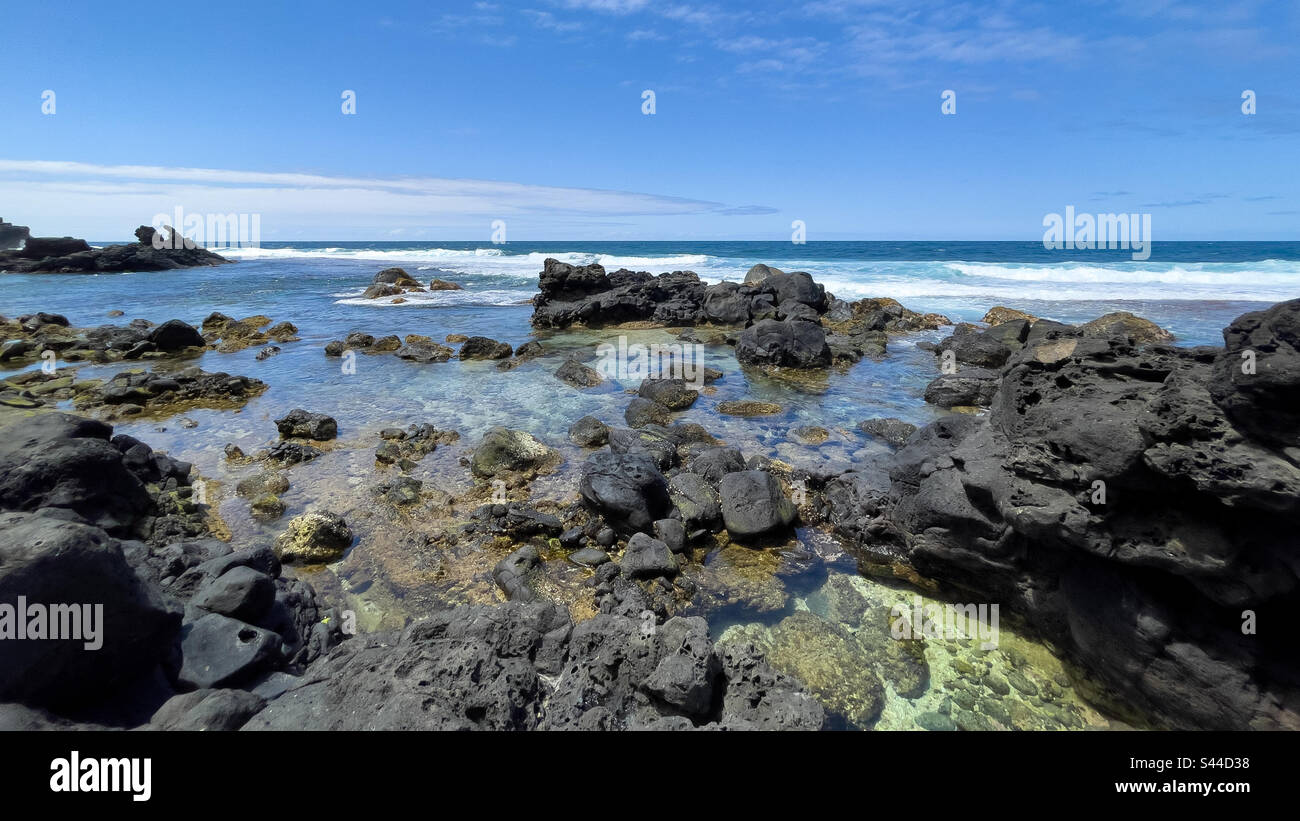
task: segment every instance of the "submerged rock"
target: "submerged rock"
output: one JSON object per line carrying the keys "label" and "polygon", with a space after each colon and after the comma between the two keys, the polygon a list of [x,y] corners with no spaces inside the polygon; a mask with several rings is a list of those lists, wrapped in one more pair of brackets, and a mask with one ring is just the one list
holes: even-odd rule
{"label": "submerged rock", "polygon": [[860,422],[858,426],[862,431],[895,447],[901,447],[918,428],[914,425],[895,418],[889,418],[872,418]]}
{"label": "submerged rock", "polygon": [[337,435],[337,423],[335,419],[324,414],[312,413],[297,407],[281,418],[274,421],[281,438],[302,438],[323,441],[334,439]]}
{"label": "submerged rock", "polygon": [[717,407],[718,412],[725,415],[748,417],[753,416],[771,415],[780,413],[784,410],[779,404],[752,400],[731,400],[719,403]]}
{"label": "submerged rock", "polygon": [[491,478],[511,472],[537,470],[558,458],[556,452],[526,432],[513,430],[498,426],[489,430],[473,453],[471,459],[472,474],[481,478]]}
{"label": "submerged rock", "polygon": [[795,508],[785,495],[777,479],[769,473],[759,470],[747,470],[728,474],[722,477],[719,488],[723,520],[728,532],[734,538],[743,540],[767,535],[787,529],[796,518]]}
{"label": "submerged rock", "polygon": [[658,425],[666,425],[670,422],[671,413],[669,409],[660,403],[640,397],[635,397],[629,404],[624,415],[625,420],[630,428],[641,428],[651,424]]}
{"label": "submerged rock", "polygon": [[638,390],[639,396],[655,402],[672,411],[681,411],[690,407],[698,398],[699,392],[687,387],[684,379],[647,379],[642,382]]}
{"label": "submerged rock", "polygon": [[881,681],[871,669],[869,654],[850,633],[805,611],[798,611],[780,622],[771,632],[769,644],[761,646],[773,667],[803,682],[811,694],[832,711],[842,715],[856,727],[869,728],[879,716],[884,706],[885,692]]}
{"label": "submerged rock", "polygon": [[568,359],[555,371],[555,376],[566,383],[578,388],[594,387],[604,381],[603,376],[596,370],[573,359]]}
{"label": "submerged rock", "polygon": [[579,446],[589,448],[602,446],[608,442],[609,434],[609,429],[604,423],[592,416],[585,416],[573,424],[568,431],[570,440]]}
{"label": "submerged rock", "polygon": [[301,515],[291,520],[287,529],[276,538],[275,551],[276,557],[285,562],[305,564],[323,564],[338,560],[351,545],[355,536],[342,517],[329,512],[314,512]]}
{"label": "submerged rock", "polygon": [[513,348],[508,344],[480,336],[475,336],[467,339],[462,345],[459,354],[460,360],[485,359],[502,359],[510,357],[513,353]]}

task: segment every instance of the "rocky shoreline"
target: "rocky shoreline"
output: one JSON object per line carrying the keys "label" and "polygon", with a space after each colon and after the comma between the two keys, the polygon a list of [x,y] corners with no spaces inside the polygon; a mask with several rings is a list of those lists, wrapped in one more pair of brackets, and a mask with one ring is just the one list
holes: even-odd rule
{"label": "rocky shoreline", "polygon": [[[864,419],[861,431],[898,450],[885,468],[791,465],[726,444],[700,425],[675,420],[708,389],[679,378],[647,378],[627,401],[623,419],[556,420],[584,456],[554,503],[533,500],[529,488],[553,478],[563,459],[554,447],[523,431],[495,427],[465,451],[469,492],[448,495],[410,476],[419,462],[460,437],[426,423],[383,430],[373,448],[375,505],[435,518],[425,546],[488,571],[502,603],[455,605],[401,628],[354,635],[344,612],[295,570],[339,561],[359,540],[347,521],[324,509],[292,518],[272,543],[228,544],[190,466],[55,405],[108,419],[175,414],[198,403],[237,408],[267,387],[261,381],[176,366],[198,355],[297,339],[292,323],[211,314],[198,329],[179,320],[77,329],[55,313],[4,320],[0,358],[9,368],[41,362],[45,351],[97,365],[148,359],[154,365],[87,386],[70,367],[7,380],[0,402],[0,600],[104,601],[106,645],[99,655],[62,642],[0,642],[0,728],[143,727],[158,729],[805,729],[871,725],[881,714],[884,687],[919,695],[932,679],[922,642],[897,642],[878,626],[851,636],[796,610],[768,632],[711,636],[700,606],[765,608],[766,588],[743,575],[717,586],[719,550],[767,566],[786,561],[798,527],[832,534],[870,570],[1009,608],[1074,667],[1068,684],[1131,725],[1184,728],[1297,728],[1300,680],[1290,642],[1242,634],[1243,611],[1275,624],[1296,602],[1297,561],[1285,538],[1300,499],[1292,401],[1300,391],[1300,300],[1237,319],[1225,332],[1226,348],[1174,348],[1162,328],[1121,313],[1072,327],[1000,307],[933,346],[938,374],[924,393],[931,404],[960,411],[919,429],[895,418]],[[755,266],[744,282],[706,285],[691,271],[655,275],[546,260],[531,318],[539,338],[516,347],[484,337],[375,336],[362,330],[325,345],[324,355],[385,354],[436,368],[478,358],[505,372],[546,353],[548,334],[571,329],[668,328],[680,341],[733,348],[739,366],[796,381],[883,354],[893,336],[953,325],[886,299],[838,300],[808,274]],[[256,470],[237,490],[261,520],[278,520],[294,468],[336,447],[347,424],[300,407],[275,422],[278,442],[250,457],[231,445],[225,458]],[[570,358],[555,372],[557,390],[594,390],[604,379],[589,363]],[[926,719],[936,729],[992,726],[986,713],[957,706]],[[375,300],[425,288],[401,269],[385,269],[371,286]],[[1060,686],[1019,677],[1014,686],[1041,702],[1058,698]],[[840,657],[850,645],[866,665],[826,669],[807,659]],[[730,402],[718,413],[767,414],[764,402]],[[846,590],[831,607],[863,609]],[[808,427],[797,435],[815,442],[829,433]]]}
{"label": "rocky shoreline", "polygon": [[174,270],[184,268],[228,264],[234,262],[181,238],[174,230],[155,243],[156,230],[144,225],[136,229],[137,242],[93,248],[85,240],[71,237],[31,237],[27,227],[11,225],[0,219],[0,273],[113,273]]}

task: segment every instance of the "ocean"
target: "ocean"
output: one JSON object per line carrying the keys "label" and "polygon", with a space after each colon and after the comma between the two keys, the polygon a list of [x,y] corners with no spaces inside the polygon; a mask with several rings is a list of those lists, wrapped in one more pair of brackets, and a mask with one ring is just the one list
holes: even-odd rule
{"label": "ocean", "polygon": [[[223,251],[238,264],[164,272],[100,275],[0,275],[0,314],[12,316],[41,310],[64,314],[78,327],[143,318],[157,322],[176,317],[196,325],[213,310],[238,317],[260,314],[296,323],[303,339],[264,361],[255,361],[256,348],[232,354],[209,352],[198,363],[204,368],[260,377],[272,387],[240,416],[210,412],[210,423],[233,441],[255,439],[265,432],[240,417],[270,418],[298,404],[370,426],[430,414],[472,436],[497,423],[554,436],[558,417],[573,420],[586,413],[621,416],[621,400],[607,391],[555,390],[561,383],[528,377],[573,353],[590,360],[596,341],[592,334],[568,333],[548,337],[549,356],[504,375],[473,363],[421,367],[389,357],[365,357],[357,374],[345,375],[320,353],[325,343],[350,333],[490,336],[517,346],[533,337],[529,318],[538,275],[547,256],[578,264],[598,262],[609,270],[694,271],[708,282],[740,278],[758,261],[789,270],[806,270],[839,298],[888,296],[917,311],[942,313],[955,321],[977,321],[995,304],[1066,322],[1082,322],[1119,309],[1149,318],[1173,333],[1179,345],[1222,344],[1221,330],[1234,316],[1300,295],[1300,242],[1226,242],[1156,243],[1151,260],[1136,262],[1124,250],[1048,251],[1037,242],[573,242],[491,244],[484,242],[297,242]],[[935,373],[933,359],[914,344],[948,334],[948,330],[891,339],[889,355],[831,375],[815,390],[738,376],[719,387],[719,399],[756,398],[779,402],[788,409],[783,417],[743,425],[746,434],[770,424],[831,424],[851,427],[866,416],[896,416],[920,424],[936,415],[920,396]],[[460,283],[465,290],[405,294],[405,304],[361,298],[377,270],[399,265],[424,282],[437,277]],[[736,372],[735,358],[725,349],[706,353],[713,367]],[[728,428],[736,421],[715,417],[698,421]],[[105,317],[113,308],[126,314],[121,320]]]}

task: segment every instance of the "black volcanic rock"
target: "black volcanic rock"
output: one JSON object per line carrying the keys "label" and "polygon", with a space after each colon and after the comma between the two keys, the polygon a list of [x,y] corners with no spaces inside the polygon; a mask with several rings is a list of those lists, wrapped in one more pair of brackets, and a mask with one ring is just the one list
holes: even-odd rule
{"label": "black volcanic rock", "polygon": [[180,320],[173,319],[165,322],[153,329],[148,337],[158,350],[169,352],[174,352],[189,347],[205,347],[207,343],[197,329]]}
{"label": "black volcanic rock", "polygon": [[15,225],[7,222],[0,218],[0,251],[20,249],[30,237],[30,231],[28,227]]}
{"label": "black volcanic rock", "polygon": [[1265,311],[1248,313],[1234,320],[1224,331],[1225,352],[1217,361],[1209,388],[1214,399],[1235,423],[1257,437],[1278,447],[1300,448],[1300,299],[1276,304]]}
{"label": "black volcanic rock", "polygon": [[[41,513],[0,513],[0,602],[25,620],[29,614],[17,611],[20,601],[50,609],[49,620],[43,630],[56,630],[56,622],[78,625],[76,640],[48,635],[23,641],[11,636],[0,642],[0,701],[16,700],[35,706],[73,709],[91,704],[142,677],[166,661],[181,621],[180,607],[166,601],[159,591],[143,583],[128,563],[119,542],[97,527]],[[72,614],[56,615],[55,606],[77,610]]]}
{"label": "black volcanic rock", "polygon": [[123,459],[123,452],[111,442],[112,428],[104,423],[60,413],[49,413],[17,421],[3,428],[0,437],[0,510],[31,511],[41,507],[67,510],[81,520],[118,534],[127,533],[133,524],[150,510],[152,502],[142,480],[133,473]]}
{"label": "black volcanic rock", "polygon": [[[705,336],[693,328],[705,324],[747,328],[737,345],[737,356],[746,364],[800,368],[823,368],[833,363],[850,363],[885,352],[886,332],[906,332],[949,324],[943,316],[911,312],[893,300],[875,299],[849,303],[834,298],[806,272],[785,272],[762,265],[753,266],[743,284],[726,281],[706,286],[694,272],[680,271],[658,275],[621,270],[608,275],[600,265],[577,266],[547,258],[539,279],[540,293],[534,298],[532,322],[537,328],[602,327],[640,321],[660,326],[692,328],[680,336],[681,342],[730,342],[735,336],[712,328]],[[760,324],[763,330],[749,333]]]}
{"label": "black volcanic rock", "polygon": [[800,368],[816,368],[830,366],[831,354],[823,328],[818,324],[806,321],[765,319],[746,329],[740,336],[736,345],[736,359],[743,364]]}
{"label": "black volcanic rock", "polygon": [[604,516],[609,523],[627,532],[649,532],[654,521],[665,517],[672,507],[666,480],[652,457],[644,453],[614,453],[603,451],[592,455],[583,466],[580,488],[583,499],[587,505]]}
{"label": "black volcanic rock", "polygon": [[693,325],[698,319],[705,286],[693,272],[675,272],[654,277],[647,273],[620,270],[609,276],[601,265],[575,266],[549,258],[539,279],[540,294],[534,298],[533,325],[560,328],[576,325],[599,327],[633,321],[652,321],[673,325]]}
{"label": "black volcanic rock", "polygon": [[[1262,622],[1287,618],[1300,603],[1294,532],[1300,521],[1300,465],[1289,446],[1295,435],[1294,404],[1284,400],[1300,389],[1300,370],[1292,369],[1298,300],[1238,318],[1225,332],[1228,349],[1170,347],[1145,342],[1128,321],[1112,335],[1087,336],[1052,328],[1012,354],[999,375],[987,417],[948,416],[918,431],[895,456],[887,498],[838,482],[826,495],[835,527],[875,551],[890,543],[922,574],[942,581],[966,600],[1000,602],[1015,609],[1099,683],[1095,695],[1134,721],[1176,728],[1294,728],[1300,724],[1300,643],[1293,636],[1242,633],[1246,610]],[[1256,374],[1241,371],[1245,349],[1257,351]]]}
{"label": "black volcanic rock", "polygon": [[287,693],[270,702],[242,728],[248,730],[300,729],[577,730],[669,729],[701,727],[737,729],[820,729],[825,723],[824,710],[793,680],[774,672],[751,647],[715,648],[702,618],[672,618],[646,634],[642,621],[606,612],[575,625],[561,605],[512,602],[497,606],[464,606],[436,613],[398,633],[371,634],[344,642]]}
{"label": "black volcanic rock", "polygon": [[221,265],[232,261],[187,242],[171,242],[174,233],[163,242],[155,243],[157,231],[147,226],[142,226],[136,230],[137,243],[92,248],[83,239],[30,237],[22,250],[0,250],[0,272],[19,273],[107,273],[170,270],[191,267]]}
{"label": "black volcanic rock", "polygon": [[14,255],[31,260],[40,260],[52,257],[63,257],[92,250],[86,240],[69,237],[30,237],[26,242],[22,250]]}

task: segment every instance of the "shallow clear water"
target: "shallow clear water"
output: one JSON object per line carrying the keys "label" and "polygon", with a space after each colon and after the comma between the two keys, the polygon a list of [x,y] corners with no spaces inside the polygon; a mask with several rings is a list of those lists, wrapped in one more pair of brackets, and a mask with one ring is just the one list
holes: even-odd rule
{"label": "shallow clear water", "polygon": [[[261,525],[229,488],[253,468],[226,463],[221,450],[233,442],[249,453],[276,440],[273,420],[295,406],[336,417],[341,436],[318,461],[289,469],[288,516],[316,506],[342,512],[362,538],[345,560],[312,578],[324,592],[355,608],[368,629],[395,625],[451,603],[498,598],[488,571],[502,556],[435,550],[418,538],[442,512],[422,508],[395,520],[375,506],[369,490],[377,482],[373,451],[380,428],[423,422],[459,432],[461,440],[426,457],[412,475],[455,497],[475,487],[460,459],[495,424],[528,431],[560,451],[565,464],[530,488],[534,500],[572,501],[582,451],[566,441],[569,424],[587,414],[619,426],[634,383],[613,383],[580,392],[551,375],[570,353],[591,360],[600,342],[673,342],[667,331],[564,332],[540,336],[547,354],[504,373],[489,362],[414,364],[389,355],[358,356],[351,375],[321,351],[325,343],[354,331],[382,335],[483,335],[518,345],[532,338],[529,304],[545,256],[657,272],[690,268],[709,281],[740,278],[757,261],[808,271],[840,297],[891,296],[913,309],[973,321],[999,303],[1070,323],[1125,309],[1173,330],[1180,344],[1221,344],[1220,330],[1231,318],[1300,292],[1300,244],[1158,246],[1155,260],[1137,263],[1107,252],[1075,262],[1053,261],[1032,243],[954,244],[563,243],[503,248],[458,244],[411,246],[318,243],[311,247],[244,249],[230,253],[241,262],[220,268],[120,275],[0,275],[0,314],[11,316],[41,310],[65,314],[76,326],[179,318],[197,325],[212,310],[236,317],[263,314],[298,325],[302,341],[281,344],[282,354],[258,362],[257,347],[230,354],[207,352],[197,362],[203,369],[256,376],[271,387],[239,412],[198,410],[184,414],[197,425],[185,428],[175,419],[120,423],[117,428],[193,463],[212,486],[218,509],[237,539],[270,538],[287,520]],[[937,373],[934,358],[915,344],[947,335],[942,331],[892,338],[886,356],[795,384],[741,371],[728,346],[705,347],[706,364],[725,373],[679,420],[699,423],[730,444],[795,465],[869,466],[887,457],[887,449],[855,429],[861,419],[891,415],[922,425],[938,414],[921,399],[924,387]],[[851,623],[827,601],[851,587],[874,608],[901,594],[895,585],[859,576],[857,561],[824,533],[806,527],[786,550],[758,554],[722,545],[687,572],[702,588],[699,610],[711,620],[715,634],[764,641],[823,642],[869,659],[880,620]],[[908,727],[937,712],[973,722],[960,703],[986,703],[996,726],[1105,726],[1106,721],[1064,689],[1049,699],[993,692],[982,682],[1014,667],[1039,687],[1062,677],[1059,663],[1004,625],[1004,635],[1018,650],[1016,668],[1000,651],[978,653],[962,642],[927,642],[928,685],[920,695],[900,696],[890,682],[879,727]],[[358,299],[376,271],[399,264],[424,281],[436,277],[462,283],[466,290],[411,294],[404,305]],[[742,397],[779,403],[782,413],[749,419],[720,415],[717,403]],[[546,568],[561,594],[580,596],[585,571],[552,556]],[[823,426],[830,436],[817,447],[799,443],[790,433],[801,426]],[[801,611],[834,626],[833,635],[809,636]],[[117,365],[80,368],[82,379],[116,373]]]}

